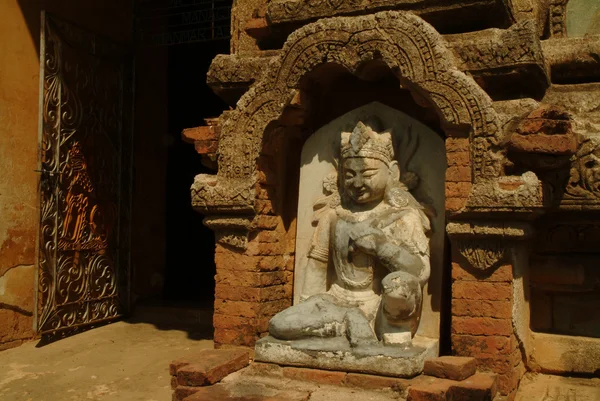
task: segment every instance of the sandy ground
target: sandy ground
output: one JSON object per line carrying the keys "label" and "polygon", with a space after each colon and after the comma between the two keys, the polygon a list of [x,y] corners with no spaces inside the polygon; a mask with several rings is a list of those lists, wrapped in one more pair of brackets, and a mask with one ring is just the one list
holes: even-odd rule
{"label": "sandy ground", "polygon": [[600,378],[580,378],[556,376],[528,373],[521,381],[518,392],[516,397],[516,401],[600,401]]}
{"label": "sandy ground", "polygon": [[169,361],[201,349],[214,347],[209,334],[184,330],[162,329],[150,323],[119,322],[94,329],[38,348],[35,341],[0,353],[0,401],[80,401],[91,400],[114,401],[163,401],[171,399],[170,377],[168,367]]}

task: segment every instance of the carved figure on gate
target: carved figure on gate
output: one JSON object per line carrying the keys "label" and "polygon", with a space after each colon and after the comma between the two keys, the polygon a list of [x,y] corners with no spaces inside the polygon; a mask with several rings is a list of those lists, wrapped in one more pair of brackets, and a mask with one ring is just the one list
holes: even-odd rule
{"label": "carved figure on gate", "polygon": [[269,330],[272,337],[283,340],[294,340],[318,337],[346,337],[352,347],[382,343],[409,345],[417,329],[420,320],[423,287],[430,276],[429,243],[430,222],[424,208],[412,195],[405,184],[400,181],[401,173],[395,153],[391,132],[383,130],[378,119],[370,118],[357,123],[350,132],[342,132],[338,173],[327,177],[323,185],[327,196],[316,203],[314,219],[316,227],[308,256],[302,297],[303,301],[275,315],[270,322]]}

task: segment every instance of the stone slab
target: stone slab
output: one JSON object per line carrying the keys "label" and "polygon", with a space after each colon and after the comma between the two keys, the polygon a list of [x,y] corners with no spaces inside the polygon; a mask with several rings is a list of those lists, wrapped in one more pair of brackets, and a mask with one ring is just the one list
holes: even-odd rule
{"label": "stone slab", "polygon": [[598,374],[600,363],[600,339],[596,338],[553,334],[539,333],[532,333],[533,347],[533,357],[536,363],[542,371],[552,373],[571,373]]}
{"label": "stone slab", "polygon": [[195,355],[173,361],[170,365],[170,371],[171,375],[176,376],[178,385],[185,386],[203,386],[216,383],[229,374],[243,368],[249,364],[249,354],[247,351],[232,349],[222,349],[218,350],[205,350]]}
{"label": "stone slab", "polygon": [[293,366],[310,367],[320,369],[346,371],[398,377],[414,377],[423,371],[424,360],[436,357],[438,353],[439,342],[436,340],[418,336],[413,339],[413,345],[409,347],[399,347],[376,345],[350,348],[344,339],[334,339],[282,341],[269,336],[257,341],[255,349],[255,360]]}
{"label": "stone slab", "polygon": [[448,356],[443,356],[434,359],[425,361],[423,373],[426,375],[453,380],[463,380],[475,374],[477,366],[475,358],[468,357]]}

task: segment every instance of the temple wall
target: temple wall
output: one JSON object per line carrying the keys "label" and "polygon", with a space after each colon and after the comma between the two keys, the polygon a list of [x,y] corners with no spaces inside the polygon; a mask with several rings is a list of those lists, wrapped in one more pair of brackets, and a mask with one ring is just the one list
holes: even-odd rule
{"label": "temple wall", "polygon": [[27,23],[16,1],[5,1],[0,4],[0,13],[3,17],[3,23],[0,28],[0,74],[0,169],[0,252],[0,349],[16,346],[33,336],[32,330],[34,271],[38,213],[37,200],[38,187],[37,160],[38,132],[37,128],[38,114],[39,61],[36,48],[37,44],[28,31]]}
{"label": "temple wall", "polygon": [[[199,178],[192,188],[192,202],[199,211],[215,216],[210,225],[218,233],[227,231],[229,244],[244,248],[244,233],[248,230],[248,251],[257,237],[253,215],[264,210],[244,199],[255,199],[252,191],[240,183],[252,178],[253,153],[232,150],[234,146],[252,150],[250,139],[241,146],[240,134],[259,139],[266,127],[288,126],[290,115],[304,137],[344,113],[338,103],[382,101],[387,95],[380,82],[393,86],[398,82],[383,80],[381,70],[392,69],[402,89],[409,89],[416,104],[439,114],[420,120],[446,134],[445,213],[450,249],[443,288],[448,291],[442,307],[442,335],[450,344],[446,351],[452,355],[476,357],[479,370],[496,373],[499,391],[512,401],[525,372],[585,376],[597,375],[598,347],[598,274],[592,266],[597,257],[600,149],[597,87],[600,76],[597,2],[584,0],[460,2],[456,9],[445,9],[449,2],[380,1],[376,7],[369,2],[339,3],[299,3],[289,0],[271,0],[266,5],[240,1],[231,27],[246,39],[232,41],[232,54],[217,56],[208,74],[209,85],[235,108],[223,114],[216,126],[220,126],[219,171],[216,176]],[[373,49],[362,51],[361,46],[376,36],[370,22],[398,21],[393,29],[401,30],[402,13],[374,13],[381,10],[411,11],[441,34],[443,46],[453,53],[442,58],[458,76],[463,73],[476,84],[467,90],[457,81],[443,83],[462,95],[482,90],[486,93],[467,102],[472,105],[490,104],[490,114],[482,117],[468,111],[472,119],[462,125],[449,123],[448,114],[460,120],[462,111],[456,110],[456,97],[442,105],[431,100],[448,93],[431,87],[415,89],[409,45],[391,33]],[[257,338],[266,334],[267,316],[278,311],[269,309],[258,327],[249,330]],[[288,267],[287,285],[300,277],[301,270]],[[387,45],[396,40],[397,52],[389,55]],[[217,276],[223,264],[217,251]],[[353,30],[360,20],[365,32]],[[285,247],[292,249],[289,229]],[[228,269],[235,269],[233,259],[228,259]],[[345,41],[346,32],[358,39]],[[239,222],[240,213],[251,223]],[[260,109],[271,100],[276,105]],[[355,54],[363,64],[357,68]],[[329,33],[319,38],[319,29]]]}

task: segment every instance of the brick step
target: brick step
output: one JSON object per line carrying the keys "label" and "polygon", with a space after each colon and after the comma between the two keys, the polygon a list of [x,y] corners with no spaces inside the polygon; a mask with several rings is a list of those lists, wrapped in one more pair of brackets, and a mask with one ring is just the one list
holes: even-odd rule
{"label": "brick step", "polygon": [[458,357],[441,357],[428,361],[425,368],[425,374],[410,379],[285,366],[256,362],[248,365],[248,351],[222,349],[224,350],[208,350],[198,355],[171,362],[170,370],[172,375],[173,401],[223,400],[228,401],[297,401],[308,400],[312,393],[321,395],[330,392],[335,400],[345,399],[341,394],[353,397],[359,393],[370,399],[381,401],[404,399],[408,401],[492,401],[496,395],[496,376],[492,374],[475,372],[476,364],[474,358]]}

